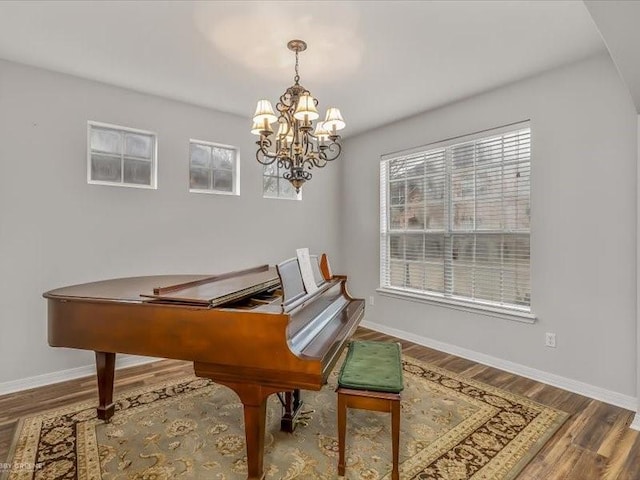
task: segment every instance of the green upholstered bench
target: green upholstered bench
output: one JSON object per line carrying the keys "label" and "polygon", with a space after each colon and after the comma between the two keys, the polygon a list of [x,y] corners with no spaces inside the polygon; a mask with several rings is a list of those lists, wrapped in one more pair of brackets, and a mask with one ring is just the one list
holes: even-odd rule
{"label": "green upholstered bench", "polygon": [[345,475],[345,454],[346,416],[347,408],[355,408],[387,412],[391,412],[392,428],[392,451],[393,455],[392,480],[399,480],[399,465],[400,393],[403,389],[403,381],[400,344],[395,343],[364,341],[354,341],[349,345],[347,355],[340,372],[338,380],[338,407],[339,453],[338,472],[341,477]]}

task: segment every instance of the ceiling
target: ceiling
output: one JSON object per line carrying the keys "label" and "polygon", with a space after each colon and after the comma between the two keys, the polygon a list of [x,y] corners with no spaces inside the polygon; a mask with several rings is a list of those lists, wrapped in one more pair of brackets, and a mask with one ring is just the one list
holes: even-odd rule
{"label": "ceiling", "polygon": [[339,106],[347,122],[347,136],[461,99],[605,50],[604,44],[582,1],[450,1],[414,2],[390,1],[277,2],[0,2],[0,57],[245,116],[248,125],[259,97],[275,101],[293,81],[293,54],[286,49],[286,42],[294,37],[306,40],[310,48],[300,56],[301,83],[319,99],[322,113],[328,106]]}

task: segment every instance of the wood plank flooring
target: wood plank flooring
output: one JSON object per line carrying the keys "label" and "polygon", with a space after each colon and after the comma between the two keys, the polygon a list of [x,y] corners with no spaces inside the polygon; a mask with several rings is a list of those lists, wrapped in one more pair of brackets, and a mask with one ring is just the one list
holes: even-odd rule
{"label": "wood plank flooring", "polygon": [[[566,411],[571,415],[568,420],[521,473],[518,480],[640,480],[640,433],[627,428],[635,413],[493,368],[366,329],[360,328],[354,336],[358,339],[401,341],[403,348],[403,354],[425,361],[463,375],[530,398],[541,403]],[[6,458],[18,418],[79,401],[98,398],[95,378],[88,377],[0,397],[0,462]],[[172,360],[162,360],[154,363],[116,371],[116,394],[130,389],[161,382],[193,373],[192,363]]]}

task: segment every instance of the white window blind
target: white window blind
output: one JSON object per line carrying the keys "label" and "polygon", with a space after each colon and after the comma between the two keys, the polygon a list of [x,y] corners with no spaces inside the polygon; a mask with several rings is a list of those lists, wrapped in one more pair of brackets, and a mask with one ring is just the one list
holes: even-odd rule
{"label": "white window blind", "polygon": [[383,158],[381,165],[381,288],[529,312],[530,307],[530,129],[527,123],[512,127],[456,140]]}

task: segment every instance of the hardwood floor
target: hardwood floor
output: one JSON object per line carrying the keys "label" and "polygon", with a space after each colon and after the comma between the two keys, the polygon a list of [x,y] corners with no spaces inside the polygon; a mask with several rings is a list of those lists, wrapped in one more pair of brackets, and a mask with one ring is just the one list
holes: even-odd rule
{"label": "hardwood floor", "polygon": [[[635,415],[629,411],[531,380],[405,341],[399,340],[403,346],[403,354],[431,363],[463,375],[530,398],[541,403],[566,411],[571,415],[568,420],[521,473],[518,480],[589,480],[593,479],[622,480],[640,480],[640,433],[627,428]],[[0,461],[6,458],[17,421],[21,417],[82,400],[97,399],[96,379],[87,377],[58,384],[34,389],[0,397]],[[163,360],[149,364],[116,371],[116,395],[125,390],[163,381],[193,373],[192,363],[172,360]],[[398,340],[383,334],[360,328],[355,337],[359,339],[380,340]]]}

